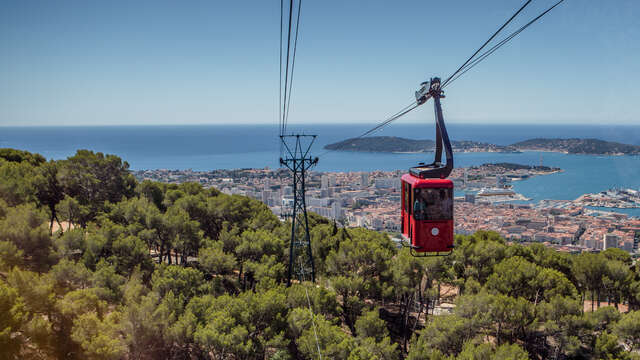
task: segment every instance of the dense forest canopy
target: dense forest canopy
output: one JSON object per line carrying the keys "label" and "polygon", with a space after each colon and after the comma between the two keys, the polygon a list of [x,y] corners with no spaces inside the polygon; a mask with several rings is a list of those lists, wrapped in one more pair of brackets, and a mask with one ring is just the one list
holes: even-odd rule
{"label": "dense forest canopy", "polygon": [[[166,184],[147,181],[137,182],[128,171],[128,164],[116,156],[82,150],[65,160],[48,161],[38,154],[0,148],[0,359],[318,359],[320,353],[323,359],[640,359],[640,270],[627,253],[617,249],[574,255],[557,252],[541,245],[507,244],[497,233],[480,231],[470,236],[457,236],[454,253],[449,257],[414,258],[404,249],[397,249],[387,235],[359,228],[344,228],[312,213],[310,218],[312,245],[318,276],[317,284],[296,283],[286,288],[289,223],[279,221],[263,203],[243,196],[223,194],[195,183]],[[443,315],[441,301],[455,303],[452,312]]]}

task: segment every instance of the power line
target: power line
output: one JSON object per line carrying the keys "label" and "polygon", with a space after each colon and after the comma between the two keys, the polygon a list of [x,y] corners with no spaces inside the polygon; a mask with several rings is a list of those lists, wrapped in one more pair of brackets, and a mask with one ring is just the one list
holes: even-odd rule
{"label": "power line", "polygon": [[[279,112],[278,119],[279,133],[281,136],[283,132],[282,123],[282,112],[283,108],[282,107],[282,40],[283,26],[284,6],[283,1],[285,0],[280,0],[280,25],[279,48]],[[280,143],[280,155],[282,158],[283,152],[283,146],[281,141]]]}
{"label": "power line", "polygon": [[[284,0],[280,0],[280,53],[279,108],[280,154],[280,164],[288,166],[293,173],[294,205],[292,216],[292,231],[290,248],[289,271],[288,283],[290,285],[292,270],[295,264],[293,258],[294,248],[301,243],[296,237],[296,231],[301,219],[297,219],[296,209],[301,208],[304,221],[303,225],[306,235],[306,239],[308,262],[311,266],[311,281],[315,281],[315,271],[312,257],[306,206],[305,199],[305,170],[316,164],[319,159],[307,157],[315,138],[315,134],[305,152],[300,142],[300,138],[310,137],[307,135],[295,135],[296,143],[293,152],[287,145],[285,138],[293,87],[292,88],[299,31],[301,8],[302,0],[298,0],[294,42],[293,43],[293,55],[290,59],[291,47],[292,22],[294,7],[294,0],[290,0],[289,7],[286,60],[284,79],[284,96],[282,91],[283,83],[283,48]],[[311,318],[318,356],[322,360],[322,356],[315,321],[315,317],[306,285],[300,284],[305,287],[305,292]],[[299,262],[299,278],[302,284],[305,280],[306,270],[302,260],[302,256],[298,256]],[[283,159],[283,151],[285,147],[290,156]],[[291,70],[288,69],[291,63]]]}
{"label": "power line", "polygon": [[322,360],[322,355],[320,347],[316,328],[315,321],[315,316],[313,311],[311,305],[307,288],[305,285],[305,289],[309,310],[310,311],[312,318],[312,323],[314,334],[317,350],[319,357],[320,360]]}
{"label": "power line", "polygon": [[286,106],[286,112],[284,115],[284,123],[283,132],[286,132],[286,128],[288,120],[289,115],[290,103],[292,95],[292,89],[293,77],[295,65],[296,54],[297,50],[298,32],[300,19],[301,9],[302,0],[299,0],[298,5],[295,36],[292,62],[291,77],[289,85],[289,95]]}
{"label": "power line", "polygon": [[304,276],[304,266],[302,262],[301,257],[299,262],[301,274],[302,274],[301,279],[301,286],[303,286],[305,290],[308,307],[311,317],[312,324],[316,346],[317,352],[318,352],[319,360],[322,360],[322,354],[319,343],[315,321],[315,315],[311,304],[306,282],[305,281]]}
{"label": "power line", "polygon": [[[285,9],[284,0],[280,0],[280,55],[279,53],[280,64],[279,99],[279,135],[284,135],[286,132],[293,88],[293,82],[299,32],[302,0],[290,0],[288,6],[288,24],[286,24],[286,36],[285,33]],[[286,40],[286,55],[285,53],[283,43]],[[297,13],[294,25],[294,11]]]}
{"label": "power line", "polygon": [[290,58],[291,32],[292,26],[293,4],[293,0],[290,0],[289,11],[289,18],[287,40],[286,62],[285,69],[284,94],[283,100],[282,123],[282,129],[280,135],[284,135],[285,128],[284,127],[284,120],[286,112],[287,96],[288,82],[289,70]]}

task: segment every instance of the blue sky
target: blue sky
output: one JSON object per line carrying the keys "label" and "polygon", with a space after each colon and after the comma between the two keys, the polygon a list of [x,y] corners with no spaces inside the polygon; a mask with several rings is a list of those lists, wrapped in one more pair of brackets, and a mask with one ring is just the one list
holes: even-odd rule
{"label": "blue sky", "polygon": [[[244,124],[277,122],[279,1],[29,1],[0,1],[0,125]],[[290,123],[377,123],[406,105],[420,82],[434,75],[445,77],[456,69],[494,30],[522,4],[522,0],[454,1],[303,0],[302,15]],[[640,124],[640,2],[636,0],[568,0],[448,88],[443,105],[447,121],[462,123],[515,123]],[[554,2],[547,0],[535,0],[510,29],[515,28]],[[433,121],[431,106],[423,106],[401,122]]]}

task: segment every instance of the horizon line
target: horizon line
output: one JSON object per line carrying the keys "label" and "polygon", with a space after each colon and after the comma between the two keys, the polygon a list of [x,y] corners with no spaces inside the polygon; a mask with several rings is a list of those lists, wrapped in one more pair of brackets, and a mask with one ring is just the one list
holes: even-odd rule
{"label": "horizon line", "polygon": [[[160,123],[156,124],[93,124],[71,125],[67,124],[55,125],[40,125],[36,124],[20,125],[4,125],[0,124],[0,128],[60,128],[85,127],[83,128],[100,127],[184,127],[211,126],[277,126],[277,124],[261,123],[225,124],[221,123],[201,123],[167,124]],[[639,123],[634,124],[628,123],[588,124],[583,124],[570,122],[568,123],[557,122],[551,123],[529,122],[506,123],[500,122],[449,122],[448,125],[489,125],[518,126],[549,126],[553,127],[560,126],[574,126],[595,127],[618,126],[640,127]],[[358,125],[362,126],[371,125],[375,126],[378,123],[358,122],[351,123],[290,123],[289,126],[349,126]],[[393,126],[424,125],[430,125],[430,122],[421,123],[415,122],[409,123],[398,123]]]}

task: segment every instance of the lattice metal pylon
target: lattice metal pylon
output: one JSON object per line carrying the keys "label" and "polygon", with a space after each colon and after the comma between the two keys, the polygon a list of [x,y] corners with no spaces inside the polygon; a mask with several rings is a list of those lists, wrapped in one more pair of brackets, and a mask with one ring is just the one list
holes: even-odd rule
{"label": "lattice metal pylon", "polygon": [[[280,158],[280,164],[286,167],[292,172],[293,178],[293,194],[294,198],[291,216],[291,234],[287,286],[289,286],[294,275],[300,282],[305,281],[310,281],[315,282],[315,271],[310,240],[308,219],[306,205],[306,194],[305,181],[306,171],[318,163],[318,157],[313,158],[308,154],[316,138],[316,135],[306,135],[296,134],[294,135],[280,135],[281,141],[285,150],[285,156]],[[304,144],[306,139],[308,144]]]}

